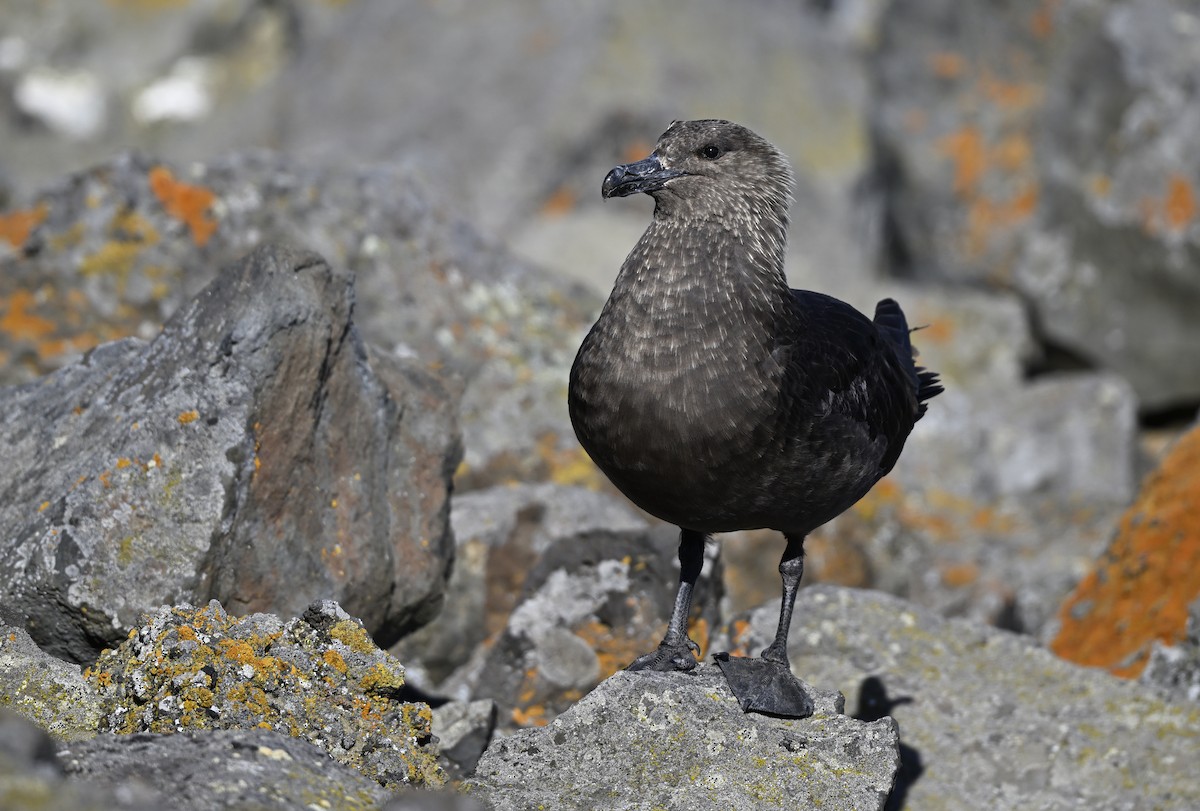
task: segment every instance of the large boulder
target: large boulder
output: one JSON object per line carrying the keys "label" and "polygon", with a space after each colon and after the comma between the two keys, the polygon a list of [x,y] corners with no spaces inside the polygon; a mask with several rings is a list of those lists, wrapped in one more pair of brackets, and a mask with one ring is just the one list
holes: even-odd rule
{"label": "large boulder", "polygon": [[[1078,809],[1195,808],[1200,804],[1200,785],[1192,765],[1200,752],[1195,706],[1162,699],[1154,690],[1063,661],[1029,638],[971,622],[944,619],[915,605],[881,593],[820,586],[800,590],[789,645],[794,672],[819,689],[838,689],[848,696],[854,717],[869,720],[891,715],[900,727],[902,762],[890,808]],[[778,603],[754,611],[742,627],[741,644],[753,651],[774,633]]]}
{"label": "large boulder", "polygon": [[1132,383],[1144,408],[1163,409],[1200,400],[1200,320],[1200,282],[1193,270],[1200,262],[1200,226],[1195,190],[1200,182],[1200,129],[1197,125],[1195,10],[1188,2],[1143,0],[989,3],[961,3],[954,0],[894,0],[885,13],[872,66],[876,97],[871,121],[885,193],[889,259],[893,272],[924,278],[998,285],[1018,291],[1031,305],[1045,339],[1095,367],[1117,371]]}
{"label": "large boulder", "polygon": [[428,619],[437,607],[453,550],[448,527],[448,487],[459,454],[452,400],[438,381],[415,363],[369,351],[353,322],[354,278],[310,253],[263,248],[229,268],[174,316],[151,342],[129,339],[100,346],[81,361],[33,383],[0,391],[0,434],[8,451],[0,479],[0,592],[44,650],[59,656],[85,662],[124,637],[142,614],[164,603],[218,599],[238,613],[265,610],[297,614],[314,598],[340,599],[386,644]]}
{"label": "large boulder", "polygon": [[841,715],[841,695],[820,693],[814,716],[800,721],[743,713],[717,666],[705,665],[690,673],[624,672],[614,675],[544,729],[522,731],[493,745],[480,761],[475,777],[464,786],[469,796],[482,798],[499,811],[533,808],[580,809],[613,808],[685,808],[709,811],[732,808],[779,809],[814,808],[862,811],[883,808],[899,761],[896,724],[888,717],[865,723]]}
{"label": "large boulder", "polygon": [[1089,572],[1061,604],[1051,648],[1065,658],[1083,665],[1106,668],[1119,676],[1136,676],[1144,670],[1156,642],[1169,647],[1183,642],[1188,629],[1189,607],[1200,598],[1200,427],[1192,427],[1167,454],[1123,517],[1107,549],[1095,559]]}

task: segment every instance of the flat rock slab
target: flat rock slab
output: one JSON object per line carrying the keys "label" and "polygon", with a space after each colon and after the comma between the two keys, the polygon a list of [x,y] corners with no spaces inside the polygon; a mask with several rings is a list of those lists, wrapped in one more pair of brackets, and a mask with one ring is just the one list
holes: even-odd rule
{"label": "flat rock slab", "polygon": [[705,664],[692,673],[618,672],[546,727],[526,730],[494,743],[480,761],[475,778],[465,785],[469,795],[488,802],[498,811],[533,808],[578,809],[787,809],[881,809],[888,795],[899,760],[896,724],[888,717],[867,724],[839,714],[840,695],[819,693],[815,716],[800,721],[743,713],[716,666]]}
{"label": "flat rock slab", "polygon": [[[1161,700],[1153,689],[1060,660],[1031,638],[964,621],[944,619],[929,611],[881,593],[819,586],[800,590],[789,647],[795,672],[816,686],[843,690],[857,718],[894,717],[902,734],[901,766],[891,807],[915,809],[1068,810],[1200,809],[1200,706]],[[754,612],[750,625],[758,642],[774,632],[777,604]]]}

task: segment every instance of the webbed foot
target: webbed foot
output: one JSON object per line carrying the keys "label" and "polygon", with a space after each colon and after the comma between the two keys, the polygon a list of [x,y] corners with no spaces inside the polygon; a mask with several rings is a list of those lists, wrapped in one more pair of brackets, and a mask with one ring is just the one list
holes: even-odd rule
{"label": "webbed foot", "polygon": [[734,657],[726,653],[718,653],[713,656],[744,712],[753,712],[787,718],[806,718],[814,713],[814,704],[803,683],[793,675],[786,663],[759,658]]}
{"label": "webbed foot", "polygon": [[690,671],[697,667],[697,661],[692,650],[698,652],[699,648],[692,640],[687,639],[685,644],[670,644],[663,642],[653,651],[637,658],[629,665],[625,669],[629,671],[651,670],[664,672],[683,671]]}

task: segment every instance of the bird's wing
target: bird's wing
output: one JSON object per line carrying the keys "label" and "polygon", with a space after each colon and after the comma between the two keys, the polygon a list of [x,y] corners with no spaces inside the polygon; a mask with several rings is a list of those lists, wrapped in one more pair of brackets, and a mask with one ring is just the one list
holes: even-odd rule
{"label": "bird's wing", "polygon": [[817,292],[792,290],[794,314],[788,321],[792,326],[781,338],[780,348],[785,356],[783,390],[786,396],[802,398],[807,407],[796,412],[808,411],[823,423],[822,432],[834,432],[850,440],[855,438],[877,448],[881,475],[891,469],[916,418],[919,405],[908,375],[891,345],[872,322],[848,304]]}

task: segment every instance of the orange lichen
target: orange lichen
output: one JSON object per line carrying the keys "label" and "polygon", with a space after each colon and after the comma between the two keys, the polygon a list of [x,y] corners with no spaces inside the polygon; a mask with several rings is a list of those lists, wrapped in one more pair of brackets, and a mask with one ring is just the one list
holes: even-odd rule
{"label": "orange lichen", "polygon": [[185,425],[193,422],[199,418],[199,413],[195,409],[180,413],[177,417],[178,422],[182,425]]}
{"label": "orange lichen", "polygon": [[980,569],[975,563],[946,564],[940,567],[940,576],[943,583],[947,586],[954,588],[961,588],[975,583],[979,579]]}
{"label": "orange lichen", "polygon": [[653,150],[653,145],[641,139],[637,139],[627,145],[623,151],[622,156],[622,160],[626,162],[634,162],[642,159]]}
{"label": "orange lichen", "polygon": [[1145,484],[1137,500],[1122,518],[1116,537],[1089,574],[1060,607],[1061,628],[1049,647],[1059,656],[1086,666],[1102,667],[1119,676],[1136,677],[1144,669],[1153,641],[1176,644],[1185,633],[1188,605],[1200,595],[1200,429],[1193,429],[1178,442]]}
{"label": "orange lichen", "polygon": [[1054,30],[1054,12],[1059,0],[1044,0],[1043,4],[1029,17],[1029,28],[1034,37],[1044,40],[1050,37]]}
{"label": "orange lichen", "polygon": [[1196,214],[1197,208],[1195,193],[1188,179],[1178,174],[1174,174],[1170,177],[1163,211],[1166,224],[1172,230],[1181,231],[1190,224]]}
{"label": "orange lichen", "polygon": [[531,727],[542,727],[547,725],[549,721],[546,708],[541,705],[533,705],[527,708],[514,707],[511,713],[512,719],[515,725],[522,728]]}
{"label": "orange lichen", "polygon": [[574,209],[578,202],[575,194],[569,188],[560,187],[551,194],[543,203],[540,209],[541,214],[547,216],[560,216],[569,212]]}
{"label": "orange lichen", "polygon": [[937,143],[938,150],[954,164],[954,190],[959,193],[966,193],[976,188],[985,172],[987,159],[986,145],[982,133],[978,127],[966,126],[941,138]]}
{"label": "orange lichen", "polygon": [[0,240],[7,241],[13,248],[22,248],[32,231],[45,220],[49,209],[44,202],[32,209],[12,211],[6,214],[0,214]]}
{"label": "orange lichen", "polygon": [[188,227],[197,246],[203,247],[217,228],[217,222],[208,214],[216,195],[206,187],[184,183],[176,180],[170,170],[162,166],[157,166],[149,172],[150,187],[169,215],[185,223]]}
{"label": "orange lichen", "polygon": [[966,62],[960,53],[946,51],[935,53],[929,57],[929,66],[936,77],[947,79],[953,79],[959,77],[964,71]]}
{"label": "orange lichen", "polygon": [[980,81],[980,87],[988,99],[1000,109],[1017,112],[1027,110],[1037,105],[1042,98],[1044,90],[1040,85],[1030,82],[1018,82],[1004,81],[991,76],[984,76]]}
{"label": "orange lichen", "polygon": [[29,311],[36,303],[33,293],[19,288],[9,297],[8,305],[0,319],[0,331],[17,340],[35,340],[45,337],[55,330],[54,322]]}

